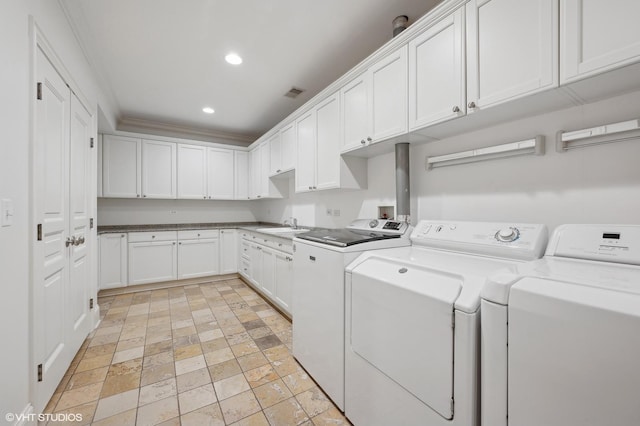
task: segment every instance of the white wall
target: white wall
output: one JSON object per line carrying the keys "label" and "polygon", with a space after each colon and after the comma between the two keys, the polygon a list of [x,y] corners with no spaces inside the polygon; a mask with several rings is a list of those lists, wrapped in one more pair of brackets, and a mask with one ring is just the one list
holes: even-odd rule
{"label": "white wall", "polygon": [[123,199],[101,198],[98,202],[98,213],[97,222],[98,226],[111,225],[165,224],[186,223],[250,222],[257,220],[253,210],[255,203],[248,201],[167,200],[137,199]]}
{"label": "white wall", "polygon": [[[551,229],[562,223],[640,223],[640,140],[591,147],[560,154],[555,151],[555,135],[558,130],[573,130],[640,117],[640,91],[603,101],[528,118],[421,145],[411,145],[411,160],[412,222],[422,219],[439,219],[544,223]],[[395,205],[394,154],[388,154],[369,159],[368,169],[369,185],[365,191],[321,191],[295,195],[292,186],[289,199],[256,201],[259,207],[256,213],[259,220],[280,222],[294,215],[302,225],[328,227],[343,227],[356,218],[376,217],[378,205]],[[527,139],[540,134],[546,137],[546,155],[517,157],[449,167],[425,171],[425,157]],[[341,209],[341,217],[327,217],[326,208]]]}
{"label": "white wall", "polygon": [[[30,402],[29,377],[35,366],[30,360],[29,335],[30,312],[29,275],[29,242],[34,230],[30,228],[29,188],[30,184],[29,158],[30,128],[29,95],[33,92],[30,77],[31,67],[29,29],[29,15],[33,16],[80,89],[95,106],[103,93],[93,79],[92,73],[57,2],[49,0],[7,0],[2,2],[2,12],[0,16],[0,51],[2,55],[2,65],[0,69],[3,85],[0,112],[2,123],[2,139],[0,143],[0,199],[7,198],[13,200],[15,210],[14,223],[12,227],[0,227],[0,281],[4,297],[0,298],[0,321],[5,349],[1,352],[0,375],[2,382],[0,389],[0,413],[21,413]],[[102,109],[111,117],[113,109],[105,102]]]}

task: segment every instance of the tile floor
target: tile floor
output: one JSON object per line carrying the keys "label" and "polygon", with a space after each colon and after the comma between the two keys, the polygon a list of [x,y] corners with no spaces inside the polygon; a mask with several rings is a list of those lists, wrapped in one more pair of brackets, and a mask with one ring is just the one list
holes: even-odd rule
{"label": "tile floor", "polygon": [[99,327],[87,338],[49,403],[45,412],[82,414],[83,422],[71,424],[118,425],[268,425],[275,426],[302,425],[349,425],[349,423],[291,356],[291,324],[240,279],[99,298],[103,318]]}

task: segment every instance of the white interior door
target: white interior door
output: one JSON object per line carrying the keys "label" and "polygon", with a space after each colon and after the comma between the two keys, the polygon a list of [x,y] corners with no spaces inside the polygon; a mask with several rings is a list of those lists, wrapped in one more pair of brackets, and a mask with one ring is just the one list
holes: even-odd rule
{"label": "white interior door", "polygon": [[70,145],[69,184],[69,191],[70,233],[76,241],[70,248],[70,277],[66,310],[68,317],[68,327],[70,327],[69,343],[72,350],[79,348],[90,330],[89,305],[89,288],[91,265],[90,251],[91,233],[89,225],[90,218],[91,170],[91,162],[90,143],[92,136],[92,123],[90,115],[72,93],[71,100]]}

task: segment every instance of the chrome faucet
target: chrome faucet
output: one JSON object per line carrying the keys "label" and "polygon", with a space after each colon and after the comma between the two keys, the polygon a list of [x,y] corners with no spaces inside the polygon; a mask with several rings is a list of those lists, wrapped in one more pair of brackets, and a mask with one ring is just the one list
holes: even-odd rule
{"label": "chrome faucet", "polygon": [[293,229],[297,229],[298,227],[297,223],[297,219],[291,216],[289,220],[285,220],[284,223],[285,226],[289,226]]}

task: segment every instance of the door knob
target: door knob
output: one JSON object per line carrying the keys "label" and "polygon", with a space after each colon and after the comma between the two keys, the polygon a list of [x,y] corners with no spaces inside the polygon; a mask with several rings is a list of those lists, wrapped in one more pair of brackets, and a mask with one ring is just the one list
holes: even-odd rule
{"label": "door knob", "polygon": [[67,237],[66,241],[65,242],[65,247],[69,247],[71,245],[76,245],[75,242],[76,244],[75,236],[71,237]]}
{"label": "door knob", "polygon": [[75,241],[74,245],[78,246],[84,244],[85,240],[84,236],[79,236]]}

